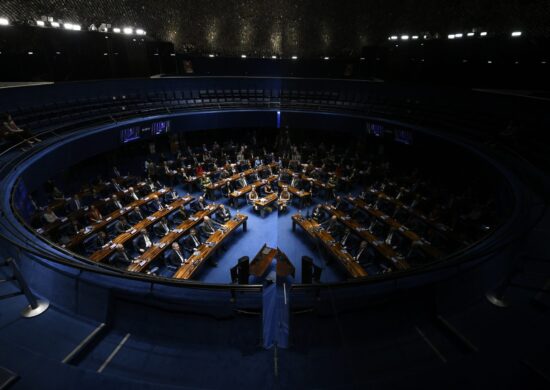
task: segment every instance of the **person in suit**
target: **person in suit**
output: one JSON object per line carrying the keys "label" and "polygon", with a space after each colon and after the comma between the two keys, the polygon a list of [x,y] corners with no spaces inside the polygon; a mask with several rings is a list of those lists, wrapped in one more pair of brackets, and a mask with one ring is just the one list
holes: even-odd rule
{"label": "person in suit", "polygon": [[115,177],[120,178],[121,176],[121,174],[119,170],[116,166],[113,166],[113,175],[114,173]]}
{"label": "person in suit", "polygon": [[118,244],[115,249],[115,253],[109,257],[109,264],[118,268],[126,268],[133,263],[131,259],[126,252],[126,251],[123,245],[119,244]]}
{"label": "person in suit", "polygon": [[290,192],[288,190],[288,186],[284,185],[282,190],[279,196],[279,211],[284,211],[286,210],[291,198]]}
{"label": "person in suit", "polygon": [[165,208],[159,199],[158,195],[154,194],[151,201],[148,205],[147,204],[149,211],[153,213],[163,209]]}
{"label": "person in suit", "polygon": [[108,209],[110,213],[115,211],[123,209],[124,207],[116,194],[112,196],[111,201],[108,207]]}
{"label": "person in suit", "polygon": [[208,186],[212,184],[212,182],[209,176],[207,175],[203,175],[200,179],[200,186],[202,190],[202,191],[206,191]]}
{"label": "person in suit", "polygon": [[172,219],[174,223],[179,225],[180,224],[188,218],[188,211],[186,210],[184,205],[182,205],[174,212],[173,217]]}
{"label": "person in suit", "polygon": [[216,212],[216,218],[218,222],[223,224],[227,222],[231,219],[231,213],[222,203]]}
{"label": "person in suit", "polygon": [[126,195],[127,199],[131,202],[133,202],[139,200],[139,196],[136,193],[133,187],[129,187],[128,192]]}
{"label": "person in suit", "polygon": [[88,219],[89,219],[91,223],[97,223],[101,221],[102,221],[103,217],[99,210],[98,209],[95,205],[91,205],[90,208],[88,215]]}
{"label": "person in suit", "polygon": [[221,188],[222,195],[226,198],[230,198],[230,195],[233,191],[233,187],[231,182],[229,181],[227,181]]}
{"label": "person in suit", "polygon": [[167,221],[166,217],[164,217],[153,226],[153,230],[154,232],[157,237],[162,237],[170,233],[170,229],[168,225],[168,221]]}
{"label": "person in suit", "polygon": [[114,231],[116,235],[119,235],[125,232],[130,229],[131,229],[131,225],[128,222],[125,217],[120,217],[122,218],[118,219],[114,226]]}
{"label": "person in suit", "polygon": [[274,192],[272,187],[270,183],[266,183],[262,190],[264,196],[267,196],[273,193]]}
{"label": "person in suit", "polygon": [[80,211],[82,209],[83,205],[81,200],[78,194],[75,194],[70,201],[69,201],[67,206],[69,211],[72,212]]}
{"label": "person in suit", "polygon": [[241,173],[238,180],[236,182],[238,188],[241,189],[247,186],[248,184],[245,176],[244,173]]}
{"label": "person in suit", "polygon": [[70,218],[69,221],[60,228],[60,235],[59,242],[64,245],[68,244],[72,238],[76,236],[82,227],[76,218]]}
{"label": "person in suit", "polygon": [[191,229],[191,230],[189,234],[183,241],[183,245],[182,245],[184,249],[188,254],[192,254],[195,250],[199,248],[201,244],[200,238],[197,233],[196,229]]}
{"label": "person in suit", "polygon": [[216,225],[220,226],[218,225],[220,224],[212,220],[207,216],[205,216],[201,225],[201,231],[202,235],[206,238],[210,237],[217,229]]}
{"label": "person in suit", "polygon": [[174,190],[170,190],[172,191],[168,191],[164,196],[164,200],[166,203],[170,203],[176,201],[179,197],[178,193]]}
{"label": "person in suit", "polygon": [[111,182],[112,189],[117,192],[122,192],[124,189],[117,181],[115,178],[112,178],[110,182]]}
{"label": "person in suit", "polygon": [[128,221],[133,225],[134,225],[138,223],[144,219],[144,216],[139,207],[135,206],[133,210],[129,212],[128,217]]}
{"label": "person in suit", "polygon": [[207,205],[207,204],[203,196],[199,196],[198,200],[192,203],[190,207],[191,207],[192,210],[196,212],[201,211],[206,209]]}
{"label": "person in suit", "polygon": [[355,261],[358,263],[359,263],[366,257],[367,253],[367,241],[362,241],[360,244],[358,249],[355,255],[353,256]]}
{"label": "person in suit", "polygon": [[136,247],[136,251],[140,253],[143,253],[149,249],[152,245],[152,241],[146,229],[141,229],[140,233],[135,242]]}
{"label": "person in suit", "polygon": [[170,255],[166,258],[166,263],[165,263],[168,268],[177,268],[186,263],[187,260],[184,255],[179,244],[175,242],[171,245],[172,251]]}
{"label": "person in suit", "polygon": [[317,205],[314,209],[312,213],[312,219],[318,223],[320,223],[324,222],[326,218],[325,213],[321,205]]}

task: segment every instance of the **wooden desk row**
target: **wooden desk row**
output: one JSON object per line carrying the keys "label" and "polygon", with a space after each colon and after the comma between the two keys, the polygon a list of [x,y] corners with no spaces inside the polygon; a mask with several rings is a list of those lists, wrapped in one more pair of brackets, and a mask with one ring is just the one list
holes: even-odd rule
{"label": "wooden desk row", "polygon": [[379,240],[375,235],[370,232],[357,221],[350,218],[347,214],[342,211],[337,209],[333,206],[327,205],[323,205],[323,208],[333,215],[337,217],[339,221],[362,239],[375,248],[377,252],[381,254],[387,261],[398,269],[403,270],[409,269],[410,265],[388,245],[383,240]]}
{"label": "wooden desk row", "polygon": [[358,209],[366,212],[391,228],[400,232],[405,237],[417,245],[424,253],[433,258],[441,257],[441,252],[424,240],[417,234],[403,225],[398,221],[390,217],[380,210],[372,208],[362,199],[349,196],[344,199]]}
{"label": "wooden desk row", "polygon": [[69,249],[73,249],[83,242],[87,238],[92,234],[104,228],[108,224],[127,214],[136,207],[144,205],[152,201],[156,197],[163,195],[169,191],[166,187],[156,192],[152,193],[145,197],[134,201],[123,208],[114,211],[98,222],[89,226],[78,233],[65,247]]}
{"label": "wooden desk row", "polygon": [[146,229],[150,226],[155,223],[179,209],[180,207],[184,206],[193,200],[193,197],[189,196],[184,196],[186,197],[179,198],[163,209],[154,213],[133,226],[132,228],[116,237],[110,242],[92,254],[89,258],[96,262],[101,262],[103,261],[114,252],[117,245],[124,245],[129,241],[136,237],[142,229]]}
{"label": "wooden desk row", "polygon": [[337,260],[352,278],[368,277],[367,271],[354,259],[352,255],[345,250],[340,243],[335,242],[334,238],[327,232],[316,222],[310,219],[308,219],[297,213],[296,215],[292,216],[293,224],[293,230],[295,230],[295,226],[298,225],[314,240],[319,240],[324,247],[328,250],[329,254]]}
{"label": "wooden desk row", "polygon": [[217,210],[219,206],[215,204],[209,204],[205,210],[198,211],[192,216],[183,222],[153,245],[146,251],[137,257],[132,265],[129,266],[128,271],[141,272],[153,261],[172,245],[176,241],[188,233],[193,228],[202,222],[205,216],[209,216]]}
{"label": "wooden desk row", "polygon": [[205,263],[212,254],[221,246],[222,242],[234,232],[239,226],[243,225],[243,230],[246,231],[246,222],[248,218],[246,215],[238,214],[222,226],[224,226],[225,230],[219,229],[214,233],[203,243],[200,246],[175,273],[173,277],[180,279],[191,279]]}

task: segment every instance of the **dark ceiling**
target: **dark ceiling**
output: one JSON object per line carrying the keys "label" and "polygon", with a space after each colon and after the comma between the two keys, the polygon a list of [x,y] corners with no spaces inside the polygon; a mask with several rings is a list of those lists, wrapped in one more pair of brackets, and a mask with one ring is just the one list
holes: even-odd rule
{"label": "dark ceiling", "polygon": [[245,53],[250,56],[274,55],[312,57],[326,55],[358,54],[363,46],[376,44],[393,34],[422,34],[426,32],[443,34],[466,31],[477,28],[491,32],[507,34],[511,31],[519,29],[530,35],[550,35],[550,0],[457,0],[453,1],[431,0],[200,0],[56,0],[49,1],[31,0],[1,0],[0,14],[13,20],[26,21],[46,15],[70,22],[82,24],[83,28],[91,24],[108,23],[119,26],[131,25],[145,28],[149,36],[173,42],[178,51],[190,50],[200,53],[215,53],[235,56]]}

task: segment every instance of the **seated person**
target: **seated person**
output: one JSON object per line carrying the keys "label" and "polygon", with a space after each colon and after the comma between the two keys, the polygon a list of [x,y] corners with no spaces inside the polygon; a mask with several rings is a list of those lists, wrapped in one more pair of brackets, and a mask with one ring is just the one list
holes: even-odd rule
{"label": "seated person", "polygon": [[185,263],[187,259],[185,257],[181,249],[180,245],[176,242],[174,242],[171,246],[172,251],[168,257],[165,257],[165,265],[169,268],[173,269],[178,268]]}
{"label": "seated person", "polygon": [[247,186],[248,185],[247,180],[244,174],[245,173],[241,173],[239,179],[237,179],[236,184],[237,189],[239,189],[239,190]]}
{"label": "seated person", "polygon": [[153,195],[152,199],[147,205],[148,210],[152,213],[154,213],[160,210],[162,210],[164,209],[164,205],[162,203],[159,199],[158,195],[154,194],[156,195]]}
{"label": "seated person", "polygon": [[141,229],[139,235],[134,241],[136,252],[141,253],[139,254],[146,252],[152,245],[152,241],[146,229]]}
{"label": "seated person", "polygon": [[358,263],[361,263],[364,257],[366,257],[367,243],[367,241],[362,241],[360,244],[358,249],[354,256],[353,256],[355,261]]}
{"label": "seated person", "polygon": [[78,194],[75,194],[72,198],[67,204],[67,208],[70,212],[74,212],[79,211],[83,208],[83,204]]}
{"label": "seated person", "polygon": [[124,207],[116,194],[114,195],[113,195],[110,202],[109,202],[106,207],[109,214],[115,211],[123,209]]}
{"label": "seated person", "polygon": [[126,251],[123,245],[119,244],[116,247],[115,252],[109,258],[109,264],[118,268],[128,268],[128,266],[132,264],[132,260],[131,259],[126,252]]}
{"label": "seated person", "polygon": [[231,213],[222,203],[216,212],[216,218],[218,222],[223,224],[224,223],[228,222],[231,218]]}
{"label": "seated person", "polygon": [[52,190],[50,194],[53,200],[64,200],[64,195],[59,189],[57,186],[53,186]]}
{"label": "seated person", "polygon": [[205,175],[203,175],[200,179],[200,186],[203,191],[206,191],[208,186],[212,184],[212,182],[209,176]]}
{"label": "seated person", "polygon": [[168,191],[164,196],[164,202],[166,203],[170,203],[176,201],[179,197],[178,193],[174,190],[170,190],[172,191]]}
{"label": "seated person", "polygon": [[188,217],[188,211],[186,210],[184,205],[182,205],[173,213],[171,218],[173,222],[173,223],[178,225],[184,222]]}
{"label": "seated person", "polygon": [[124,190],[124,188],[119,184],[115,178],[112,178],[110,181],[111,188],[115,191],[118,192],[123,192]]}
{"label": "seated person", "polygon": [[35,137],[29,132],[25,130],[18,127],[15,123],[10,114],[4,112],[0,120],[1,125],[0,128],[0,133],[6,138],[14,141],[15,142],[22,142],[24,139],[29,146],[37,142],[41,141],[39,138]]}
{"label": "seated person", "polygon": [[114,234],[119,235],[125,232],[130,229],[131,229],[131,225],[130,225],[127,220],[124,216],[119,219],[116,222],[114,226]]}
{"label": "seated person", "polygon": [[279,196],[278,205],[279,203],[279,211],[283,211],[287,209],[287,206],[290,201],[291,197],[290,193],[288,190],[288,186],[284,185],[282,190]]}
{"label": "seated person", "polygon": [[328,219],[319,225],[322,227],[328,232],[330,233],[338,224],[338,220],[336,216],[334,215],[329,219]]}
{"label": "seated person", "polygon": [[269,195],[273,193],[274,193],[273,189],[271,185],[272,184],[267,183],[261,188],[261,192],[262,192],[264,197]]}
{"label": "seated person", "polygon": [[190,205],[191,209],[196,212],[201,211],[206,209],[207,205],[207,204],[203,196],[200,196],[197,200]]}
{"label": "seated person", "polygon": [[162,237],[170,233],[170,228],[167,220],[164,216],[161,220],[156,223],[153,227],[153,231],[157,237]]}
{"label": "seated person", "polygon": [[91,224],[97,223],[103,220],[103,216],[95,205],[91,205],[88,214],[88,218]]}
{"label": "seated person", "polygon": [[255,185],[252,185],[251,191],[249,192],[248,196],[248,200],[249,204],[253,205],[254,210],[256,211],[258,210],[258,206],[255,203],[259,198]]}
{"label": "seated person", "polygon": [[221,191],[223,196],[227,198],[229,198],[234,189],[232,184],[229,180],[225,185],[221,187]]}
{"label": "seated person", "polygon": [[42,216],[43,221],[47,224],[51,224],[59,220],[59,218],[55,213],[51,207],[47,207]]}
{"label": "seated person", "polygon": [[201,243],[200,238],[197,233],[196,229],[191,229],[191,230],[188,236],[186,236],[183,240],[182,245],[185,251],[190,255],[196,250],[200,247]]}
{"label": "seated person", "polygon": [[84,242],[84,247],[87,254],[90,254],[95,252],[100,249],[109,242],[106,234],[104,231],[100,231],[95,235],[89,236],[91,237]]}
{"label": "seated person", "polygon": [[59,242],[64,245],[69,243],[73,237],[75,237],[82,228],[82,227],[76,218],[70,218],[69,221],[60,228],[60,235]]}
{"label": "seated person", "polygon": [[129,187],[128,190],[128,194],[127,192],[126,197],[129,202],[133,202],[138,200],[140,199],[138,195],[136,193],[133,187]]}
{"label": "seated person", "polygon": [[204,216],[203,222],[200,227],[201,228],[201,232],[204,237],[207,238],[213,234],[217,229],[220,225],[220,224],[213,220],[211,220],[208,216]]}
{"label": "seated person", "polygon": [[128,214],[128,220],[130,224],[135,225],[140,222],[145,218],[144,214],[138,206],[135,206]]}

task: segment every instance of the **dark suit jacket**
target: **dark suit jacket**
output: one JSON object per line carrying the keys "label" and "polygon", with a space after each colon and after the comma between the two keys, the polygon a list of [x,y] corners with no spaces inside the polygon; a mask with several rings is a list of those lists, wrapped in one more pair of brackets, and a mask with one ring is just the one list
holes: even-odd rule
{"label": "dark suit jacket", "polygon": [[196,212],[203,210],[206,208],[207,204],[205,201],[200,202],[197,200],[192,203],[191,202],[190,208]]}
{"label": "dark suit jacket", "polygon": [[123,253],[117,252],[114,253],[114,254],[109,257],[109,263],[119,268],[125,268],[129,266],[132,262],[131,258],[128,255],[126,259]]}
{"label": "dark suit jacket", "polygon": [[[182,261],[174,250],[173,249],[171,253],[166,260],[166,265],[168,266],[172,266],[177,267],[181,266],[182,262]],[[183,252],[181,253],[183,260],[185,260],[185,256],[184,256]]]}
{"label": "dark suit jacket", "polygon": [[[138,250],[147,250],[144,236],[140,234],[137,238],[135,242]],[[151,242],[152,245],[152,240],[149,236],[149,239]]]}
{"label": "dark suit jacket", "polygon": [[134,225],[141,221],[145,216],[141,212],[141,217],[137,212],[133,210],[128,214],[128,218],[127,218],[130,223]]}
{"label": "dark suit jacket", "polygon": [[223,210],[220,208],[219,208],[216,213],[216,217],[217,221],[223,224],[230,220],[231,216],[230,211],[227,209]]}
{"label": "dark suit jacket", "polygon": [[197,236],[196,238],[199,245],[196,245],[193,240],[190,234],[184,240],[182,243],[184,250],[190,253],[192,253],[200,244],[200,238]]}

